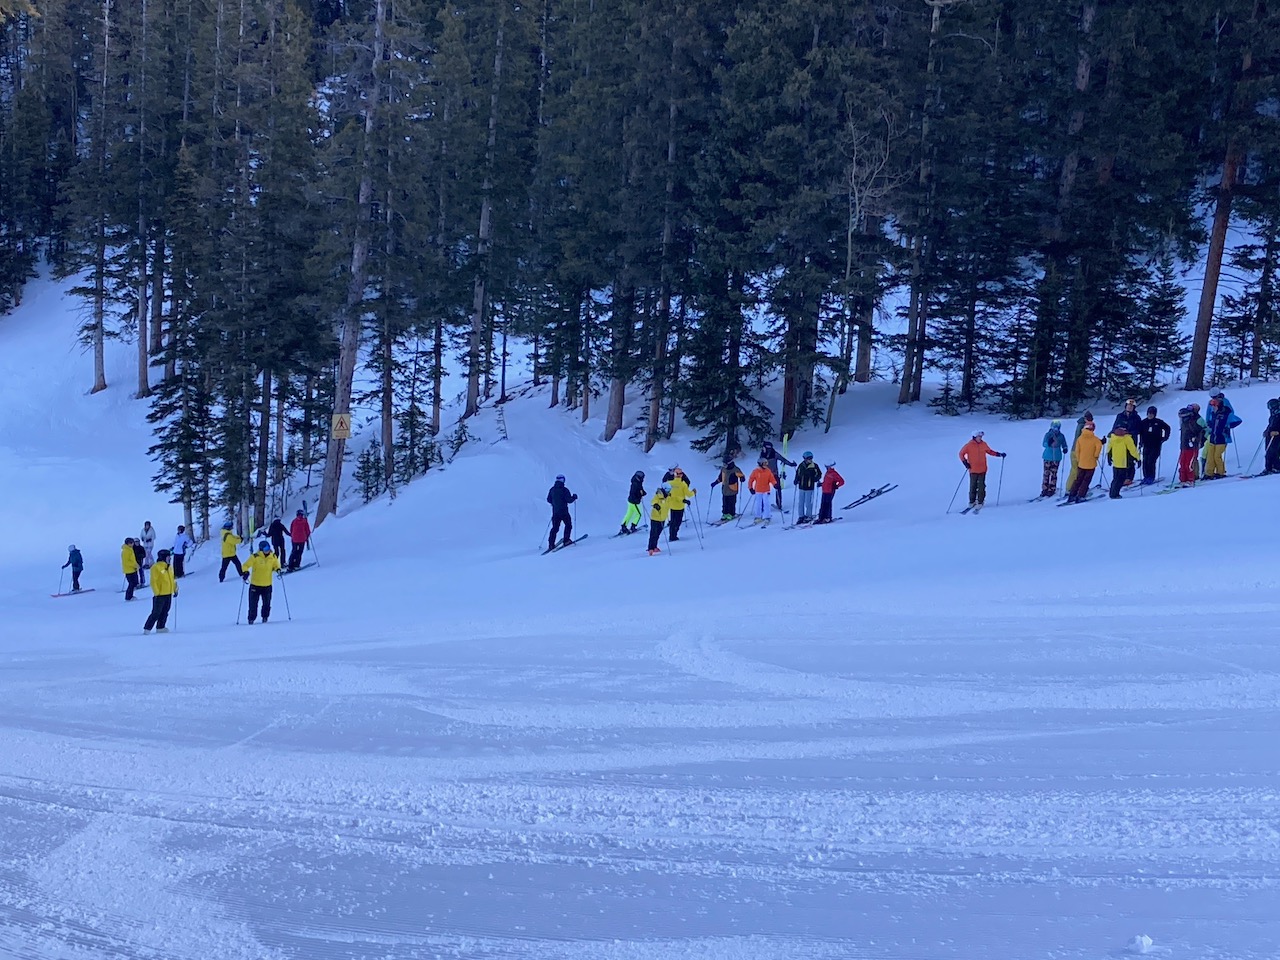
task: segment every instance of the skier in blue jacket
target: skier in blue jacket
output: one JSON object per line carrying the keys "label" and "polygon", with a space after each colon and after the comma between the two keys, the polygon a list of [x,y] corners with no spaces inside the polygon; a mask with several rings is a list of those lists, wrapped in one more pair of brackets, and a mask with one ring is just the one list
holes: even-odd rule
{"label": "skier in blue jacket", "polygon": [[1043,469],[1041,497],[1052,497],[1056,495],[1058,475],[1061,463],[1068,449],[1064,434],[1061,430],[1061,420],[1055,419],[1042,440],[1043,454]]}
{"label": "skier in blue jacket", "polygon": [[83,571],[83,558],[81,553],[74,544],[68,546],[68,561],[62,566],[63,570],[70,566],[72,577],[72,592],[79,592],[81,588],[80,585],[80,576]]}

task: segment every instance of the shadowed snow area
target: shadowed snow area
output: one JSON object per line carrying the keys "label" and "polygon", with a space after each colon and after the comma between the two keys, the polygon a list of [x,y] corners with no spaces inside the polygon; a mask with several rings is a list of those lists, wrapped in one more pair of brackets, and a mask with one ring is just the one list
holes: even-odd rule
{"label": "shadowed snow area", "polygon": [[[675,461],[690,473],[705,511],[716,466],[688,448],[689,431],[645,457],[623,432],[611,443],[536,391],[506,406],[507,442],[486,411],[458,459],[384,499],[326,523],[315,538],[321,564],[286,580],[270,625],[234,626],[240,584],[217,582],[215,548],[202,545],[183,580],[175,633],[142,636],[147,602],[123,603],[118,546],[148,519],[167,537],[181,514],[152,490],[144,403],[128,399],[131,346],[112,345],[108,392],[87,397],[92,365],[73,343],[75,322],[57,285],[39,283],[0,333],[0,490],[13,540],[0,565],[0,956],[40,960],[404,960],[423,957],[658,960],[862,958],[881,960],[1103,960],[1133,951],[1191,960],[1280,956],[1280,652],[1275,551],[1280,480],[1262,478],[1064,508],[1036,502],[1045,424],[897,409],[887,385],[853,389],[839,404],[835,428],[792,439],[791,457],[809,446],[850,481],[836,507],[883,482],[902,486],[825,528],[705,528],[701,545],[690,519],[672,551],[650,559],[640,536],[613,540],[632,471],[645,469],[649,491]],[[1009,460],[993,465],[987,509],[977,517],[943,513],[962,471],[955,452],[977,427]],[[547,486],[559,471],[579,495],[580,544],[544,558]],[[1244,473],[1272,392],[1265,386],[1227,392],[1244,421],[1227,462]],[[67,543],[85,551],[87,595],[52,600]],[[1155,400],[1171,423],[1182,394]]]}

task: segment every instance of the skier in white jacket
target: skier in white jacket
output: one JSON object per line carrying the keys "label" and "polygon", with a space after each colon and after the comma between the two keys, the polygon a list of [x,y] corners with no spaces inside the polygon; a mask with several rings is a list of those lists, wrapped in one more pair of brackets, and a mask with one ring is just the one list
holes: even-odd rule
{"label": "skier in white jacket", "polygon": [[178,525],[172,552],[172,567],[175,578],[181,578],[185,576],[184,565],[186,554],[196,546],[195,542],[187,532],[184,525]]}
{"label": "skier in white jacket", "polygon": [[156,531],[149,520],[144,522],[138,541],[143,547],[145,551],[144,569],[152,567],[153,562],[153,549],[156,537]]}

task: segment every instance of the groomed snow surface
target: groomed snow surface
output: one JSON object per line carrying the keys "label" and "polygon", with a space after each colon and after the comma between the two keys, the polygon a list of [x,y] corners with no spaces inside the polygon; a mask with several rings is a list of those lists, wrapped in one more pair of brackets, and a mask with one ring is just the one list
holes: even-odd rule
{"label": "groomed snow surface", "polygon": [[[325,524],[315,539],[321,564],[286,580],[270,625],[234,626],[240,584],[216,581],[216,546],[201,546],[181,587],[175,633],[142,636],[149,597],[125,605],[119,590],[119,545],[149,518],[167,536],[181,517],[152,487],[143,404],[128,399],[131,347],[112,345],[109,391],[89,398],[90,362],[73,343],[74,319],[59,287],[43,282],[0,325],[0,485],[8,538],[0,572],[0,956],[33,960],[337,960],[444,957],[657,960],[828,958],[1019,960],[1147,955],[1202,960],[1280,956],[1280,656],[1276,553],[1280,480],[1264,478],[1064,508],[1036,502],[1044,424],[898,409],[884,384],[854,390],[839,403],[836,428],[792,440],[836,461],[849,483],[836,505],[890,480],[901,488],[823,528],[706,528],[702,546],[689,522],[673,551],[649,559],[641,536],[614,540],[631,472],[684,465],[707,508],[714,465],[688,448],[691,431],[649,455],[533,394],[506,406],[507,442],[487,412],[459,458],[399,492]],[[1008,456],[998,508],[994,465],[988,509],[978,517],[943,513],[961,473],[955,453],[976,426]],[[548,485],[562,471],[578,494],[582,544],[542,558]],[[1254,449],[1272,387],[1235,389],[1242,466]],[[67,543],[84,550],[90,594],[52,600]],[[1184,397],[1157,400],[1168,421]]]}

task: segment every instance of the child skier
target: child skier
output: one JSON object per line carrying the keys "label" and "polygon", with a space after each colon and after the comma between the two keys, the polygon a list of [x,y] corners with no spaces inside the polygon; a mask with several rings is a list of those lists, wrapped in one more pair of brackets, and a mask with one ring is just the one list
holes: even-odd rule
{"label": "child skier", "polygon": [[218,578],[220,582],[225,582],[226,573],[229,566],[234,566],[238,575],[243,575],[243,569],[237,554],[237,547],[242,541],[240,537],[233,532],[232,523],[228,521],[222,525],[221,542],[221,565]]}
{"label": "child skier", "polygon": [[818,518],[816,522],[820,524],[832,522],[832,509],[835,492],[845,484],[843,477],[836,471],[836,461],[825,464],[825,471],[822,478],[822,492]]}
{"label": "child skier", "polygon": [[737,498],[740,484],[746,480],[746,476],[737,466],[732,457],[727,457],[717,479],[712,482],[712,490],[717,485],[722,485],[722,509],[721,522],[726,522],[734,519],[737,515]]}
{"label": "child skier", "polygon": [[1263,432],[1263,439],[1265,446],[1263,474],[1269,474],[1280,472],[1280,399],[1272,399],[1267,402],[1267,408],[1269,416],[1268,422]]}
{"label": "child skier", "polygon": [[1056,496],[1059,468],[1068,448],[1065,437],[1061,430],[1061,420],[1054,419],[1042,442],[1043,450],[1043,468],[1041,498]]}
{"label": "child skier", "polygon": [[658,546],[658,542],[670,512],[671,498],[671,489],[668,483],[661,483],[654,495],[651,504],[648,555],[653,556],[661,552]]}
{"label": "child skier", "polygon": [[153,628],[159,633],[168,633],[167,622],[173,600],[178,591],[174,574],[169,562],[171,552],[162,548],[157,554],[151,570],[151,579],[153,603],[151,611],[144,625],[144,634],[150,634]]}
{"label": "child skier", "polygon": [[258,551],[250,556],[241,575],[243,580],[249,584],[248,624],[253,624],[258,616],[259,601],[261,601],[262,623],[267,624],[271,611],[271,602],[273,587],[273,574],[281,570],[281,565],[269,542],[263,539],[258,545]]}
{"label": "child skier", "polygon": [[758,466],[753,471],[748,480],[748,490],[753,496],[753,524],[762,522],[767,523],[771,520],[771,502],[770,493],[778,484],[778,479],[769,466],[769,462],[765,457],[761,457],[758,462]]}
{"label": "child skier", "polygon": [[83,560],[82,555],[73,543],[68,548],[68,559],[61,569],[71,568],[72,582],[72,588],[71,592],[79,592],[81,588],[80,585],[80,576],[83,571]]}
{"label": "child skier", "polygon": [[185,576],[184,565],[186,553],[195,546],[195,542],[187,533],[184,525],[178,525],[173,547],[171,553],[173,574],[177,580]]}
{"label": "child skier", "polygon": [[1125,425],[1116,425],[1107,444],[1107,457],[1113,468],[1109,495],[1110,499],[1121,499],[1121,488],[1131,482],[1140,454],[1133,439]]}
{"label": "child skier", "polygon": [[814,461],[812,451],[805,451],[799,464],[796,469],[795,480],[797,491],[797,515],[795,523],[811,523],[815,518],[813,511],[815,490],[821,479],[822,471]]}
{"label": "child skier", "polygon": [[573,523],[568,506],[579,498],[567,489],[564,475],[557,475],[554,482],[547,495],[546,502],[552,506],[551,526],[548,545],[548,552],[556,546],[556,540],[562,523],[564,528],[564,536],[560,546],[572,545],[573,541],[571,537]]}
{"label": "child skier", "polygon": [[627,499],[628,505],[626,513],[620,527],[619,535],[637,533],[638,525],[642,518],[640,506],[646,494],[643,485],[645,474],[641,471],[636,471],[631,478],[629,491]]}
{"label": "child skier", "polygon": [[121,556],[122,571],[126,579],[125,602],[135,600],[134,593],[140,585],[139,572],[139,562],[133,538],[126,538],[122,547]]}
{"label": "child skier", "polygon": [[149,569],[152,565],[154,560],[153,555],[153,549],[156,537],[156,532],[149,520],[144,522],[138,541],[144,551],[143,570]]}
{"label": "child skier", "polygon": [[680,540],[678,534],[683,521],[685,509],[691,502],[690,497],[696,495],[696,491],[690,487],[687,476],[677,464],[671,468],[670,479],[663,479],[670,489],[670,514],[669,519],[668,542],[672,542]]}
{"label": "child skier", "polygon": [[298,509],[289,529],[291,548],[287,569],[291,572],[298,570],[302,564],[303,550],[310,537],[311,529],[304,510]]}

